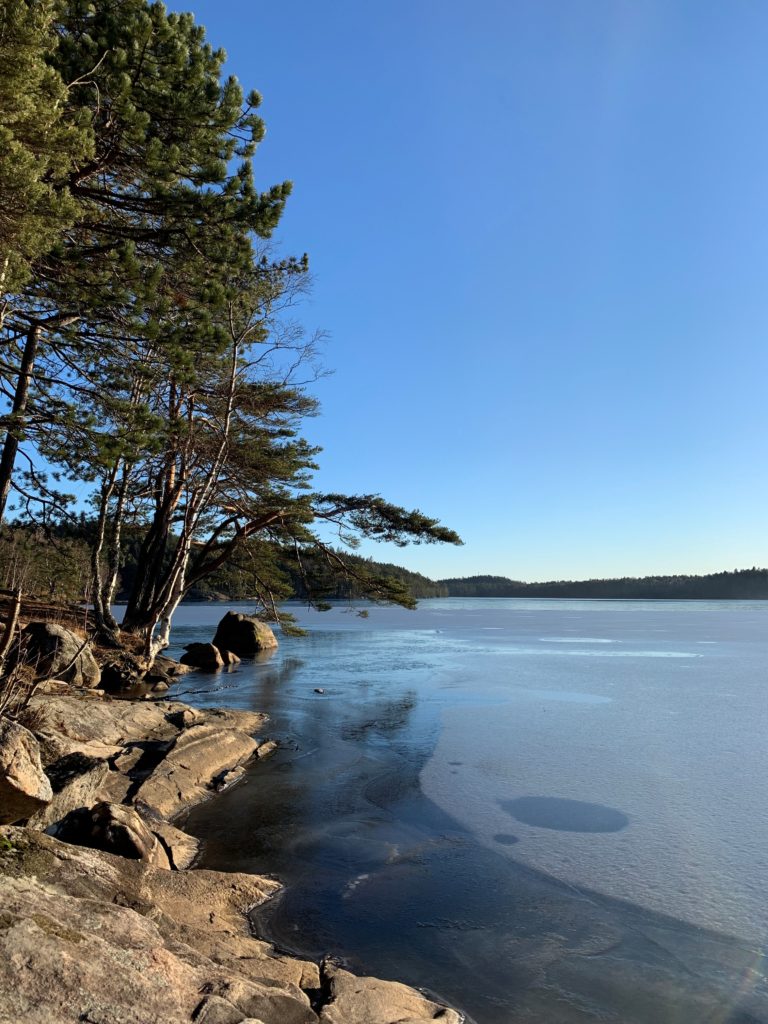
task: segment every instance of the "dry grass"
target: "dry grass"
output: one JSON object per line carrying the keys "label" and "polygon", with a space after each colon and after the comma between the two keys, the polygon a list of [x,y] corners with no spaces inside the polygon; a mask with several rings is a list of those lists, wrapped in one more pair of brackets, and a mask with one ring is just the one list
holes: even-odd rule
{"label": "dry grass", "polygon": [[38,703],[34,706],[29,706],[28,702],[15,716],[15,720],[30,731],[36,733],[45,727],[47,720],[46,712],[44,705]]}
{"label": "dry grass", "polygon": [[[22,625],[34,621],[49,622],[64,626],[83,638],[92,631],[92,625],[90,613],[84,606],[75,604],[55,603],[33,598],[24,597],[21,604],[20,619]],[[13,603],[12,596],[0,595],[0,620],[6,621],[11,612]]]}
{"label": "dry grass", "polygon": [[0,718],[9,718],[19,722],[24,715],[40,681],[33,665],[18,664],[0,677]]}

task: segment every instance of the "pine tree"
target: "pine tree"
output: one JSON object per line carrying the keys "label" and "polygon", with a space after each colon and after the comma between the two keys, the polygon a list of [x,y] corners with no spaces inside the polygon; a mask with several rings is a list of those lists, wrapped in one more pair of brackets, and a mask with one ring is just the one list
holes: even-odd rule
{"label": "pine tree", "polygon": [[93,138],[86,112],[74,110],[69,103],[68,90],[59,72],[48,63],[59,42],[53,26],[54,8],[52,0],[4,0],[0,5],[0,194],[0,297],[5,311],[5,297],[29,279],[32,261],[59,241],[63,230],[75,223],[79,210],[67,186],[74,165],[89,160],[93,152]]}
{"label": "pine tree", "polygon": [[[278,220],[291,186],[286,182],[260,194],[254,186],[251,159],[263,131],[255,92],[246,99],[236,79],[220,80],[224,52],[211,49],[191,15],[167,14],[162,5],[130,0],[95,5],[77,0],[61,0],[54,26],[60,45],[46,57],[66,87],[69,119],[90,125],[94,146],[75,160],[61,189],[76,206],[77,221],[34,261],[26,287],[8,296],[6,326],[14,342],[0,373],[12,402],[0,467],[0,517],[4,512],[21,437],[36,441],[36,425],[60,421],[71,380],[97,362],[124,357],[126,346],[148,329],[142,309],[163,290],[166,264],[192,258],[194,274],[177,273],[169,287],[215,305],[215,264],[224,251],[230,263],[247,265],[250,259],[249,233],[268,238]],[[68,402],[70,415],[78,403]],[[231,171],[233,159],[242,161]]]}
{"label": "pine tree", "polygon": [[[109,609],[117,583],[123,527],[142,533],[123,630],[142,633],[151,656],[167,643],[173,612],[186,594],[233,558],[246,554],[251,558],[265,615],[277,616],[276,601],[285,591],[285,558],[291,556],[311,598],[324,592],[326,575],[355,581],[356,590],[376,600],[413,604],[404,583],[345,556],[329,539],[332,530],[344,546],[364,537],[403,542],[459,542],[456,534],[417,511],[408,512],[377,497],[311,493],[317,450],[301,436],[302,421],[317,408],[297,371],[312,363],[313,348],[283,313],[306,286],[307,257],[278,259],[263,250],[291,190],[287,181],[260,193],[254,185],[252,158],[264,131],[256,92],[246,97],[235,79],[221,80],[223,52],[212,49],[191,15],[168,14],[160,3],[120,0],[94,5],[84,0],[58,0],[53,21],[43,21],[28,43],[56,83],[63,83],[60,131],[84,131],[88,143],[53,158],[41,181],[62,209],[49,234],[28,227],[29,246],[14,243],[15,289],[7,294],[0,382],[10,406],[0,461],[0,519],[12,485],[29,506],[36,500],[46,513],[65,514],[65,496],[39,472],[40,455],[68,477],[93,484],[96,518],[91,557],[94,611],[101,633],[119,643],[119,631]],[[15,464],[23,440],[27,464],[21,472]]]}

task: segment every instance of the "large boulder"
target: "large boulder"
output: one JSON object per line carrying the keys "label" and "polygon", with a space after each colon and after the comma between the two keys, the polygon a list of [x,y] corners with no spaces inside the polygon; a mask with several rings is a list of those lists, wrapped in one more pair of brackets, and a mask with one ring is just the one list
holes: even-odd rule
{"label": "large boulder", "polygon": [[185,651],[180,660],[182,664],[210,671],[215,671],[225,666],[225,662],[218,648],[215,644],[195,642],[186,646]]}
{"label": "large boulder", "polygon": [[230,611],[220,620],[213,643],[218,649],[230,651],[241,657],[250,657],[262,651],[278,647],[278,642],[272,629],[258,618]]}
{"label": "large boulder", "polygon": [[34,736],[25,727],[6,719],[0,719],[0,824],[8,824],[28,818],[49,804],[53,797],[51,785],[42,768],[39,746]]}
{"label": "large boulder", "polygon": [[156,656],[151,668],[145,673],[143,681],[146,685],[150,685],[155,689],[164,686],[169,687],[180,677],[191,671],[193,667],[163,656]]}
{"label": "large boulder", "polygon": [[23,628],[15,653],[16,660],[32,666],[39,677],[62,679],[77,687],[94,688],[100,684],[101,672],[89,643],[70,630],[58,624],[47,622],[32,622]]}
{"label": "large boulder", "polygon": [[157,655],[154,660],[152,669],[148,675],[152,672],[161,673],[165,678],[183,676],[189,672],[190,668],[181,664],[177,661],[166,656],[161,655]]}

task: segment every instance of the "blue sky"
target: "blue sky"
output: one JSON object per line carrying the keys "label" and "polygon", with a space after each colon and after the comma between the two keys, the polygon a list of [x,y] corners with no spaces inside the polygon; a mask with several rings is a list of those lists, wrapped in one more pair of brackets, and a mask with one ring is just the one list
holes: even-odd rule
{"label": "blue sky", "polygon": [[324,448],[317,484],[323,489],[381,493],[388,499],[438,516],[464,536],[464,548],[365,547],[364,551],[437,577],[493,573],[529,580],[716,570],[768,564],[768,404],[765,396],[768,373],[768,5],[759,0],[392,0],[388,3],[298,0],[287,6],[252,0],[190,0],[171,7],[192,10],[243,85],[261,90],[268,134],[255,159],[259,184],[290,178],[296,187],[277,236],[284,251],[310,254],[315,286],[301,318],[329,333],[324,363],[335,372],[315,387],[324,409],[306,434]]}

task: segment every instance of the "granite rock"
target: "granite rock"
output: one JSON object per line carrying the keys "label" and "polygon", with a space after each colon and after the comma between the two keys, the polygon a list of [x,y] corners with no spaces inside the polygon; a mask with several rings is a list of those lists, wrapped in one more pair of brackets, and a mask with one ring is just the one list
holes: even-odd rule
{"label": "granite rock", "polygon": [[270,627],[255,617],[229,611],[219,623],[213,642],[216,647],[232,652],[240,657],[250,657],[261,651],[276,648],[278,644],[277,638]]}
{"label": "granite rock", "polygon": [[44,622],[29,622],[22,631],[19,642],[11,658],[32,666],[39,677],[60,679],[73,685],[86,688],[99,687],[101,671],[89,643],[70,630],[56,623]]}
{"label": "granite rock", "polygon": [[39,744],[31,732],[17,723],[7,719],[0,719],[0,824],[9,824],[29,817],[45,808],[53,798],[52,786],[42,767]]}

